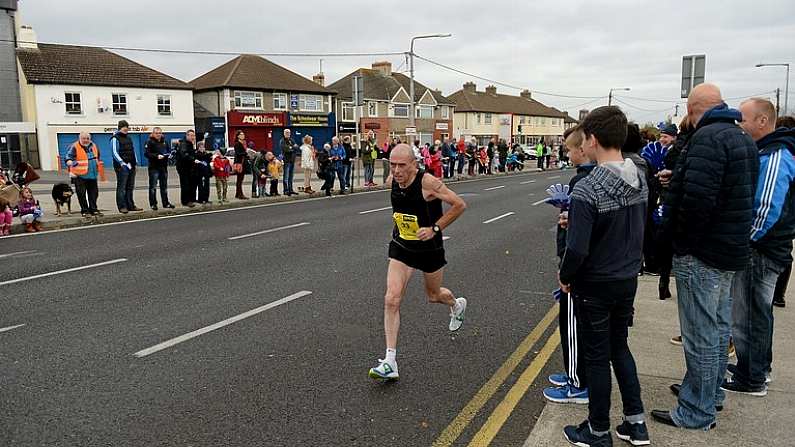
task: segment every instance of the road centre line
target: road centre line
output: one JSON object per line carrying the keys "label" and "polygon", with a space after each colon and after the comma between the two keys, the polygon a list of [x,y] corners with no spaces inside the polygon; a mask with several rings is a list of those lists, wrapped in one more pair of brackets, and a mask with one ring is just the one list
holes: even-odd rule
{"label": "road centre line", "polygon": [[168,340],[148,348],[139,351],[133,354],[136,357],[141,358],[168,348],[175,345],[229,325],[260,313],[278,306],[308,295],[313,293],[310,291],[300,291],[296,293],[256,308],[216,323]]}
{"label": "road centre line", "polygon": [[35,250],[29,250],[25,251],[22,251],[10,253],[0,254],[0,259],[8,257],[23,255],[32,254],[38,252]]}
{"label": "road centre line", "polygon": [[548,179],[557,179],[561,177],[560,175],[555,175],[557,176],[552,176],[546,178]]}
{"label": "road centre line", "polygon": [[512,215],[516,213],[513,212],[510,212],[506,213],[488,220],[484,221],[483,224],[488,224],[498,220]]}
{"label": "road centre line", "polygon": [[109,265],[127,261],[126,257],[94,264],[66,269],[47,273],[41,274],[0,282],[0,286],[12,284],[36,279],[67,273]]}
{"label": "road centre line", "polygon": [[450,238],[450,236],[443,236],[442,239],[444,241],[449,240]]}
{"label": "road centre line", "polygon": [[536,206],[540,204],[544,203],[548,200],[546,199],[546,198],[533,203],[532,206]]}
{"label": "road centre line", "polygon": [[495,409],[481,428],[475,435],[468,445],[471,447],[484,447],[490,445],[519,402],[525,394],[549,359],[557,348],[560,342],[560,336],[556,333],[552,333],[543,347],[538,354],[528,366]]}
{"label": "road centre line", "polygon": [[0,328],[0,333],[9,331],[25,326],[25,324],[20,324],[16,325],[3,328]]}
{"label": "road centre line", "polygon": [[528,184],[533,183],[537,182],[535,181],[537,180],[530,180],[528,181],[520,182],[520,185]]}
{"label": "road centre line", "polygon": [[505,188],[505,185],[499,185],[501,186],[497,186],[484,189],[484,191],[489,191],[498,189]]}
{"label": "road centre line", "polygon": [[362,211],[361,210],[358,214],[362,215],[386,210],[393,208],[390,206],[386,206],[388,207],[384,207],[370,210]]}
{"label": "road centre line", "polygon": [[432,447],[448,447],[452,445],[472,421],[476,415],[497,391],[502,384],[514,371],[535,344],[558,317],[558,306],[553,305],[539,323],[491,377],[478,391],[448,426],[444,430],[434,442]]}
{"label": "road centre line", "polygon": [[236,240],[254,236],[256,236],[273,232],[309,225],[309,222],[303,222],[295,224],[279,227],[273,228],[248,234],[241,235],[227,238],[229,240]]}

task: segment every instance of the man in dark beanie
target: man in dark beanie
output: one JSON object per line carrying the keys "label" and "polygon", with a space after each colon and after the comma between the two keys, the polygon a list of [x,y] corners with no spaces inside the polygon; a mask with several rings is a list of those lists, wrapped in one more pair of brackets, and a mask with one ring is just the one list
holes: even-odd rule
{"label": "man in dark beanie", "polygon": [[666,149],[673,145],[675,141],[678,134],[678,130],[676,124],[670,123],[664,126],[660,131],[660,135],[659,140],[662,145]]}
{"label": "man in dark beanie", "polygon": [[120,213],[125,214],[129,211],[144,211],[134,204],[133,196],[135,181],[136,165],[137,165],[134,146],[132,141],[128,135],[129,125],[125,119],[118,122],[118,130],[111,138],[114,169],[117,177],[116,200],[118,209]]}

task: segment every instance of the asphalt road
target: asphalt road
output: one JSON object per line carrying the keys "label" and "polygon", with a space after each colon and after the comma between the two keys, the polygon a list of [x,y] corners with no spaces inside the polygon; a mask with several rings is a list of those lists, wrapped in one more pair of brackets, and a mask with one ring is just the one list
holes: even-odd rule
{"label": "asphalt road", "polygon": [[[547,205],[533,206],[550,183],[567,182],[572,173],[555,171],[458,183],[452,186],[470,205],[464,215],[445,232],[448,264],[444,282],[458,296],[467,296],[469,307],[463,329],[451,336],[446,307],[426,303],[419,274],[412,279],[402,308],[398,358],[402,380],[391,384],[374,383],[366,373],[384,353],[382,307],[391,223],[390,210],[372,211],[389,205],[387,191],[36,234],[0,240],[0,445],[249,446],[449,445],[467,445],[539,350],[540,341],[459,430],[461,434],[440,443],[439,438],[554,305],[550,293],[555,287],[554,227],[557,214]],[[560,366],[556,353],[500,428],[490,445],[521,445],[544,404],[539,392],[547,372]],[[145,349],[221,322],[222,326],[148,354]],[[88,268],[31,279],[26,278],[80,267]]]}

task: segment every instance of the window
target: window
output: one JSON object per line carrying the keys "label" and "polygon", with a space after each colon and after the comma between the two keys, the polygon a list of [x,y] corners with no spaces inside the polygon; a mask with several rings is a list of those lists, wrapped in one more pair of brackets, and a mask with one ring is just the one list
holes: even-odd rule
{"label": "window", "polygon": [[416,106],[415,111],[416,109],[416,116],[417,118],[428,119],[433,118],[433,107],[431,106]]}
{"label": "window", "polygon": [[546,125],[546,117],[541,117],[540,120],[541,125],[544,126]]}
{"label": "window", "polygon": [[[245,91],[234,91],[234,98],[235,108],[250,108],[263,109],[263,96],[261,92]],[[274,99],[274,105],[275,103],[275,97]]]}
{"label": "window", "polygon": [[489,125],[492,124],[492,114],[490,113],[485,113],[485,124]]}
{"label": "window", "polygon": [[375,102],[368,102],[368,116],[371,117],[377,117],[377,103]]}
{"label": "window", "polygon": [[322,96],[316,95],[299,95],[299,109],[303,111],[318,112],[323,111],[323,100]]}
{"label": "window", "polygon": [[354,107],[353,103],[347,102],[343,102],[342,105],[342,120],[345,121],[354,121]]}
{"label": "window", "polygon": [[287,94],[283,93],[273,93],[273,110],[287,110]]}
{"label": "window", "polygon": [[525,118],[524,116],[520,116],[519,121],[520,124],[525,124]]}
{"label": "window", "polygon": [[449,114],[450,111],[448,106],[442,106],[441,109],[441,118],[444,119],[449,119]]}
{"label": "window", "polygon": [[393,108],[393,117],[408,118],[409,116],[409,110],[410,108],[408,104],[395,104]]}
{"label": "window", "polygon": [[482,124],[482,115],[480,113],[476,113],[476,118],[477,124]]}
{"label": "window", "polygon": [[127,110],[127,94],[112,94],[112,109],[114,115],[127,115],[128,111]]}
{"label": "window", "polygon": [[76,92],[65,92],[65,108],[66,114],[74,115],[78,115],[82,114],[81,99],[81,94]]}
{"label": "window", "polygon": [[157,107],[158,115],[165,116],[169,116],[172,114],[171,103],[171,95],[157,95]]}

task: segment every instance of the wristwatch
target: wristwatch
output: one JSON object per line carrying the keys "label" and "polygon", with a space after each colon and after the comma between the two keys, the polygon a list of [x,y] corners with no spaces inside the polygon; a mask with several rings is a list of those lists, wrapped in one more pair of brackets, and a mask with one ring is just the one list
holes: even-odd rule
{"label": "wristwatch", "polygon": [[437,225],[435,223],[432,227],[433,232],[435,233],[439,233],[441,232],[441,228]]}

